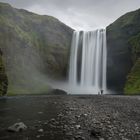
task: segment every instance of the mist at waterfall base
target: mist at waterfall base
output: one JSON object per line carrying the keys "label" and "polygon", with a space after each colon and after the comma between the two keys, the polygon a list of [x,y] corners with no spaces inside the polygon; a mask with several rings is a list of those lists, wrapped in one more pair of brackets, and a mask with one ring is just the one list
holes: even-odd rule
{"label": "mist at waterfall base", "polygon": [[104,29],[97,29],[99,30],[91,31],[74,31],[73,36],[70,54],[70,58],[68,72],[68,83],[62,83],[60,82],[56,84],[52,84],[57,88],[62,89],[66,91],[70,94],[101,94],[101,93],[105,94],[107,90],[106,83],[106,77],[107,55],[106,36],[106,30]]}
{"label": "mist at waterfall base", "polygon": [[7,45],[8,49],[2,48],[4,64],[5,64],[7,74],[8,78],[8,93],[9,95],[28,94],[35,94],[46,93],[49,87],[47,83],[48,82],[47,80],[46,73],[44,73],[44,62],[39,52],[36,48],[36,47],[29,46],[25,47],[24,44],[20,47],[18,46],[20,46],[17,42],[16,46],[12,47],[11,48],[12,44],[8,46]]}

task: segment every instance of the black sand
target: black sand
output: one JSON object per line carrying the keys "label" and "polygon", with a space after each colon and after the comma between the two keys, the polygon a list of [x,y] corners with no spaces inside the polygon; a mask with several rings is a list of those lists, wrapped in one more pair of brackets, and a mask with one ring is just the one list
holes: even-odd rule
{"label": "black sand", "polygon": [[[138,96],[129,97],[129,96],[98,95],[88,96],[80,95],[76,96],[66,95],[62,96],[57,95],[51,96],[41,95],[43,96],[25,96],[9,97],[4,99],[0,98],[0,140],[140,140],[140,97]],[[22,132],[17,132],[13,133],[6,130],[7,128],[17,122],[22,122],[27,125],[28,129]]]}

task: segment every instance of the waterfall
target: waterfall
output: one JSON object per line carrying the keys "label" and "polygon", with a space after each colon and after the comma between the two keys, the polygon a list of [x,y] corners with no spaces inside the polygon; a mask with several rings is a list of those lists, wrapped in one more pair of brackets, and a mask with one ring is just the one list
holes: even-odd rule
{"label": "waterfall", "polygon": [[92,94],[97,94],[103,92],[103,90],[105,94],[106,88],[106,67],[107,59],[106,40],[106,30],[104,29],[97,29],[99,30],[91,31],[74,31],[73,36],[72,42],[70,55],[69,72],[69,84],[74,91],[75,88],[75,92],[79,93],[82,92],[85,94],[90,92]]}

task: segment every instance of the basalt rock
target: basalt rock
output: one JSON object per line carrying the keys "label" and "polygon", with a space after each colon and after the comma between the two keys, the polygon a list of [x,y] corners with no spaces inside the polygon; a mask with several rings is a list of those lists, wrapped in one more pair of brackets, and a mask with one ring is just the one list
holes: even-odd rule
{"label": "basalt rock", "polygon": [[6,94],[7,92],[8,85],[8,81],[7,76],[5,71],[5,67],[3,63],[2,55],[2,51],[0,49],[0,96],[2,96]]}
{"label": "basalt rock", "polygon": [[122,16],[113,23],[108,26],[107,29],[107,37],[108,55],[108,65],[107,70],[108,88],[110,89],[114,89],[118,91],[123,91],[124,89],[125,84],[127,81],[127,77],[135,63],[133,60],[133,47],[129,42],[131,38],[139,34],[140,32],[140,9],[132,12],[130,12]]}
{"label": "basalt rock", "polygon": [[55,89],[51,91],[50,94],[55,95],[68,95],[66,94],[68,93],[63,90],[57,89]]}

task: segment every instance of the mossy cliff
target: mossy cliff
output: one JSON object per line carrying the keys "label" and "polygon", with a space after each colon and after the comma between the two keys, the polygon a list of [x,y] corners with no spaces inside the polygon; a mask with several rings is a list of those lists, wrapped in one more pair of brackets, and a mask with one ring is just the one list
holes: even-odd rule
{"label": "mossy cliff", "polygon": [[1,49],[0,51],[0,96],[2,96],[6,94],[7,93],[8,83],[7,74],[6,76],[5,68],[3,62]]}
{"label": "mossy cliff", "polygon": [[[8,89],[8,93],[13,94],[38,93],[42,93],[46,92],[49,88],[47,82],[48,77],[52,77],[56,79],[66,78],[66,74],[68,66],[69,52],[71,41],[73,29],[67,26],[55,18],[50,16],[41,16],[27,11],[22,9],[17,9],[12,7],[8,4],[0,3],[0,47],[3,53],[3,58],[8,78],[9,85]],[[140,10],[135,10],[137,11],[130,12],[122,16],[113,23],[107,27],[108,63],[107,70],[108,88],[118,91],[125,92],[125,94],[139,94],[140,76],[139,72],[140,58]]]}
{"label": "mossy cliff", "polygon": [[8,4],[0,3],[0,47],[3,53],[4,62],[6,66],[6,72],[7,70],[9,84],[8,93],[13,94],[18,94],[46,92],[49,87],[47,85],[47,78],[51,76],[51,77],[56,78],[65,77],[68,59],[68,52],[70,47],[72,34],[73,30],[55,18],[50,16],[42,16],[20,9],[16,9],[12,7]]}
{"label": "mossy cliff", "polygon": [[[136,93],[136,88],[138,84],[140,85],[139,81],[140,77],[139,72],[139,61],[138,56],[140,48],[139,41],[137,37],[140,32],[140,10],[135,10],[137,11],[130,12],[122,16],[113,23],[107,27],[107,34],[108,54],[108,84],[109,88],[114,89],[118,91],[125,92],[126,94],[130,92],[129,90],[131,89],[131,92]],[[131,79],[133,82],[132,86],[130,83],[132,83]],[[131,39],[131,44],[130,42]]]}
{"label": "mossy cliff", "polygon": [[127,81],[126,82],[124,92],[125,90],[125,94],[133,95],[135,94],[139,94],[140,96],[140,32],[139,34],[131,38],[130,37],[129,44],[131,45],[132,55],[132,60],[134,65],[133,66],[130,72],[127,77]]}

